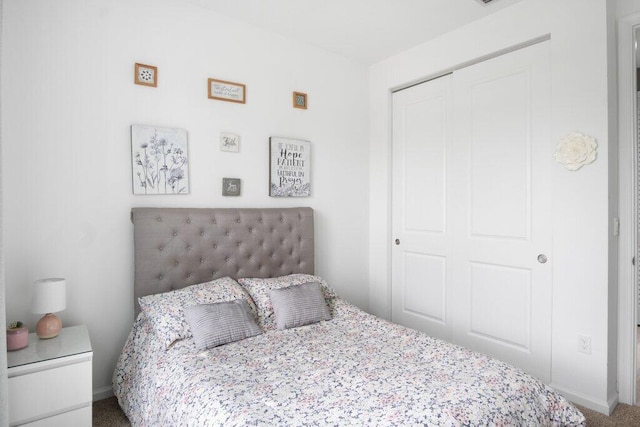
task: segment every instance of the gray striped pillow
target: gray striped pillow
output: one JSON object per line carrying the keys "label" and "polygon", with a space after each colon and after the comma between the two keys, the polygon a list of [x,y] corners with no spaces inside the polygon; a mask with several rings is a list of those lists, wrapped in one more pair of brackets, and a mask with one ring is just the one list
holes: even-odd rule
{"label": "gray striped pillow", "polygon": [[330,320],[331,316],[326,302],[323,293],[320,283],[316,282],[311,282],[278,289],[270,289],[269,293],[274,312],[277,328],[281,330],[306,325],[324,320]]}
{"label": "gray striped pillow", "polygon": [[261,334],[262,330],[257,326],[247,303],[243,298],[232,301],[189,306],[184,308],[184,314],[194,337],[197,350],[201,351]]}

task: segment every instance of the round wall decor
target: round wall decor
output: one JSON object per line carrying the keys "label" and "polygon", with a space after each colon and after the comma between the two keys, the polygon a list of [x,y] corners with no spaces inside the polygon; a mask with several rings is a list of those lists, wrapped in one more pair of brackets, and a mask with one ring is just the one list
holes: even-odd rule
{"label": "round wall decor", "polygon": [[595,161],[597,153],[597,143],[595,138],[583,134],[579,132],[571,132],[561,139],[557,145],[554,157],[557,162],[565,165],[568,170],[575,171],[579,169],[584,165],[590,164]]}

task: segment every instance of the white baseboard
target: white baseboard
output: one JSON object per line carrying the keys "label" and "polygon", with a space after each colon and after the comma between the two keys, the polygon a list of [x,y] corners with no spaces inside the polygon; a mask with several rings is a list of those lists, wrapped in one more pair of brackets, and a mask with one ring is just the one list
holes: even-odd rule
{"label": "white baseboard", "polygon": [[105,399],[114,396],[113,391],[111,386],[109,385],[110,386],[106,386],[98,388],[93,390],[93,399],[94,403],[96,401]]}
{"label": "white baseboard", "polygon": [[603,414],[609,416],[613,411],[619,402],[619,396],[617,393],[607,401],[598,400],[574,391],[567,390],[560,386],[549,384],[553,388],[567,399],[572,402]]}

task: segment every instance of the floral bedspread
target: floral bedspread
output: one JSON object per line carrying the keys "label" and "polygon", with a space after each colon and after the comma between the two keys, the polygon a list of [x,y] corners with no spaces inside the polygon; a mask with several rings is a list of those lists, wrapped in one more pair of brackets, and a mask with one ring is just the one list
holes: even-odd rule
{"label": "floral bedspread", "polygon": [[520,370],[494,359],[436,339],[367,314],[338,298],[333,309],[333,320],[285,331],[269,331],[261,335],[198,353],[192,338],[182,339],[166,351],[142,316],[137,320],[126,343],[114,373],[113,387],[120,404],[134,426],[240,426],[361,425],[384,426],[407,425],[452,426],[585,426],[584,417],[575,407],[549,387]]}

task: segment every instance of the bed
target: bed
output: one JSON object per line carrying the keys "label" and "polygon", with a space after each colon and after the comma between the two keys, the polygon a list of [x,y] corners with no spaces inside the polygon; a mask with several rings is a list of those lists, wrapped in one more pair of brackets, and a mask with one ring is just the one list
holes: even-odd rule
{"label": "bed", "polygon": [[313,211],[309,208],[219,209],[135,208],[132,213],[135,247],[135,272],[134,299],[136,318],[113,374],[113,391],[133,426],[356,425],[436,425],[441,426],[530,425],[585,426],[585,419],[574,406],[548,386],[520,370],[505,363],[367,314],[339,297],[328,283],[314,274]]}

